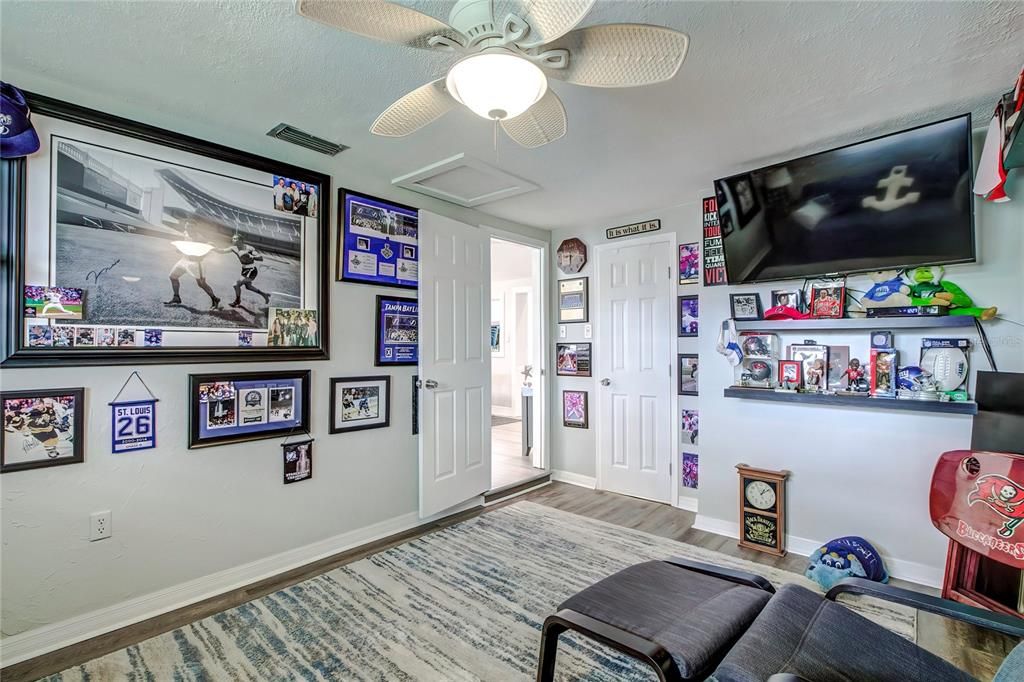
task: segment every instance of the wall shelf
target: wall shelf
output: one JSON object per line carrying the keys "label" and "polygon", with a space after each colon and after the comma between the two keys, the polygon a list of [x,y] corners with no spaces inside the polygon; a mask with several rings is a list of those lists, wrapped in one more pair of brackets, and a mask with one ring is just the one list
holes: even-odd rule
{"label": "wall shelf", "polygon": [[729,387],[724,390],[725,397],[779,402],[864,408],[969,415],[977,414],[977,404],[973,402],[950,402],[906,400],[839,395],[787,392],[775,391],[771,389],[736,387]]}
{"label": "wall shelf", "polygon": [[881,330],[902,329],[955,328],[974,327],[975,318],[970,316],[945,316],[916,316],[877,318],[855,318],[825,319],[736,321],[735,326],[738,331],[807,331],[812,330],[827,331],[850,330]]}

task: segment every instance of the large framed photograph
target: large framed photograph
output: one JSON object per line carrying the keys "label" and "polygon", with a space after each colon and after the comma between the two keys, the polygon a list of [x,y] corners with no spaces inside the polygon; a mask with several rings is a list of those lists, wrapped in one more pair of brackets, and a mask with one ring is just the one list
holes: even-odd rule
{"label": "large framed photograph", "polygon": [[375,309],[376,324],[374,365],[379,366],[418,365],[418,299],[377,295]]}
{"label": "large framed photograph", "polygon": [[697,337],[699,332],[699,303],[697,295],[678,296],[678,337]]}
{"label": "large framed photograph", "polygon": [[346,189],[339,189],[336,280],[413,289],[418,289],[418,209]]}
{"label": "large framed photograph", "polygon": [[563,390],[562,400],[563,408],[563,426],[571,428],[589,429],[589,424],[588,394],[586,391],[570,390]]}
{"label": "large framed photograph", "polygon": [[759,294],[755,292],[749,293],[730,294],[730,305],[732,318],[737,321],[761,320],[763,317],[763,310]]}
{"label": "large framed photograph", "polygon": [[591,377],[591,343],[570,343],[558,342],[556,346],[556,375],[561,376]]}
{"label": "large framed photograph", "polygon": [[698,389],[698,354],[678,354],[678,395],[688,395],[695,396],[699,394]]}
{"label": "large framed photograph", "polygon": [[[313,360],[328,358],[328,221],[324,203],[330,191],[330,176],[27,92],[41,146],[37,154],[0,162],[0,229],[7,244],[5,332],[1,357],[6,365],[28,366],[145,363]],[[316,310],[321,332],[315,344],[302,347],[268,347],[268,327],[271,308]],[[244,335],[252,339],[247,346],[239,342]]]}
{"label": "large framed photograph", "polygon": [[7,391],[0,393],[4,424],[3,438],[0,442],[0,474],[67,464],[84,462],[84,387],[21,391]]}
{"label": "large framed photograph", "polygon": [[363,377],[331,378],[330,413],[330,434],[388,427],[390,423],[390,376],[369,376]]}
{"label": "large framed photograph", "polygon": [[589,299],[588,290],[589,279],[586,277],[558,280],[558,323],[579,323],[588,321],[588,303]]}
{"label": "large framed photograph", "polygon": [[307,433],[309,429],[310,401],[310,370],[305,370],[259,372],[196,374],[189,375],[189,449]]}

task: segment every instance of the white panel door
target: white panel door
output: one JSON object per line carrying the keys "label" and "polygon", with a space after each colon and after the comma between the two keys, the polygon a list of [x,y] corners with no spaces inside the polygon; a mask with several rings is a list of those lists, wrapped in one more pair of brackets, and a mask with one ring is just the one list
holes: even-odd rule
{"label": "white panel door", "polygon": [[675,335],[672,330],[674,281],[671,243],[659,241],[598,250],[597,297],[600,337],[595,342],[598,360],[599,481],[602,489],[666,503],[670,502],[673,479],[670,469],[673,454],[672,385]]}
{"label": "white panel door", "polygon": [[419,211],[420,336],[419,341],[419,366],[421,409],[421,430],[419,439],[420,499],[420,517],[427,517],[462,503],[488,490],[491,482],[490,385],[490,236],[480,229],[425,211]]}

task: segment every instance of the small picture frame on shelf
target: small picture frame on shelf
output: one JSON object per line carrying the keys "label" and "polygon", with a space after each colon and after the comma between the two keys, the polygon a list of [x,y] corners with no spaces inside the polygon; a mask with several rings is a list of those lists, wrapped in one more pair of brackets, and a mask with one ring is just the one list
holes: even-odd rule
{"label": "small picture frame on shelf", "polygon": [[803,310],[803,289],[786,289],[784,290],[773,290],[771,293],[771,307],[774,308],[780,306],[789,307],[801,311]]}
{"label": "small picture frame on shelf", "polygon": [[812,318],[831,319],[839,319],[844,317],[845,311],[845,299],[846,291],[844,282],[832,282],[828,283],[816,283],[811,286],[809,312]]}
{"label": "small picture frame on shelf", "polygon": [[759,294],[755,292],[748,293],[738,293],[730,294],[730,306],[732,318],[736,321],[754,321],[763,319],[763,310]]}
{"label": "small picture frame on shelf", "polygon": [[796,390],[802,387],[802,365],[800,361],[794,360],[780,360],[778,369],[779,387],[785,390]]}
{"label": "small picture frame on shelf", "polygon": [[678,354],[678,395],[686,395],[695,396],[699,394],[698,389],[698,354]]}
{"label": "small picture frame on shelf", "polygon": [[697,295],[678,296],[678,337],[697,337],[699,332],[699,301]]}

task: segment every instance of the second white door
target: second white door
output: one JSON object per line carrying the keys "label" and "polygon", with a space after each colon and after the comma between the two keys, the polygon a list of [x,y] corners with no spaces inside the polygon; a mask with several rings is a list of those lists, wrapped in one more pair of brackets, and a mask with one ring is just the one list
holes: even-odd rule
{"label": "second white door", "polygon": [[598,279],[595,299],[598,303],[600,337],[595,343],[598,359],[598,411],[599,485],[602,489],[666,503],[670,502],[673,479],[670,469],[673,452],[672,425],[674,345],[673,316],[674,280],[672,268],[674,245],[669,241],[651,241],[643,243],[598,249]]}

